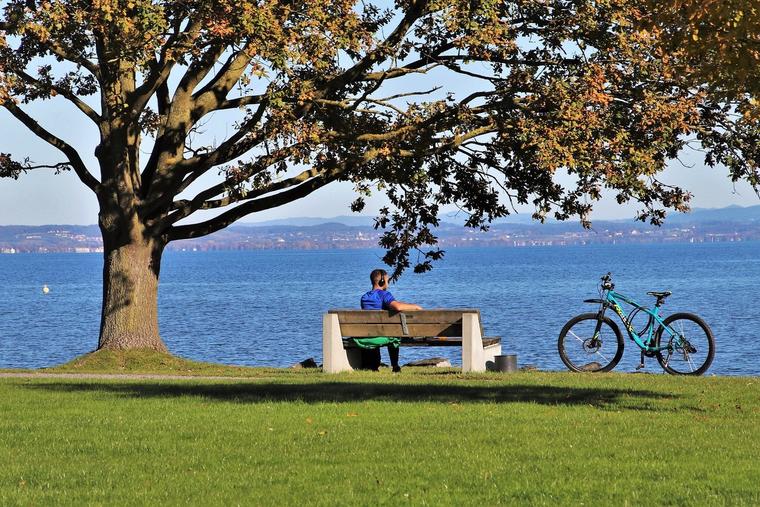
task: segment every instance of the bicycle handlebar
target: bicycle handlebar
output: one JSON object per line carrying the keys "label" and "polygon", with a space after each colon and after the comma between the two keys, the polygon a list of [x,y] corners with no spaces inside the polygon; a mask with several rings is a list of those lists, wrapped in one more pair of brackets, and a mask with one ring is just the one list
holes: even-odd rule
{"label": "bicycle handlebar", "polygon": [[614,285],[612,282],[612,274],[613,273],[609,272],[607,274],[602,276],[601,278],[602,284],[601,283],[602,289],[609,290],[610,290],[614,289]]}

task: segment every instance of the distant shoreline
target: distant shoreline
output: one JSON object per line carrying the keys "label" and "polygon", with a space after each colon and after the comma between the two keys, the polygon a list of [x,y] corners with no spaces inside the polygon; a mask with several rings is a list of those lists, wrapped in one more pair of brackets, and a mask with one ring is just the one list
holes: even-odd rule
{"label": "distant shoreline", "polygon": [[[760,242],[760,238],[744,239],[745,238],[725,238],[710,240],[672,240],[650,241],[627,241],[623,240],[609,241],[593,241],[532,240],[509,243],[505,242],[479,241],[465,242],[453,244],[442,242],[436,246],[443,250],[462,249],[511,249],[610,246],[655,245],[695,245],[737,243],[753,243]],[[289,245],[265,247],[226,247],[215,245],[211,248],[181,246],[183,243],[167,246],[166,252],[180,253],[239,252],[245,251],[252,252],[275,252],[279,251],[288,252],[309,251],[320,252],[358,250],[384,250],[378,244],[357,246],[341,245],[336,246],[326,245],[316,245],[308,247],[296,247]],[[100,247],[91,249],[66,249],[20,250],[0,248],[0,255],[27,255],[72,254],[80,255],[95,254],[102,255],[104,250]]]}

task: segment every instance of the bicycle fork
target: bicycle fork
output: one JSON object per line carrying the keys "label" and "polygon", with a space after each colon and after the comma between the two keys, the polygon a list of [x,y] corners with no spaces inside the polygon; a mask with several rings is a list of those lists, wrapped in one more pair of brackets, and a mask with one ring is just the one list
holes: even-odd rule
{"label": "bicycle fork", "polygon": [[607,306],[606,304],[602,303],[597,314],[596,324],[592,340],[592,345],[596,345],[597,340],[600,340],[601,327],[603,322],[604,316]]}

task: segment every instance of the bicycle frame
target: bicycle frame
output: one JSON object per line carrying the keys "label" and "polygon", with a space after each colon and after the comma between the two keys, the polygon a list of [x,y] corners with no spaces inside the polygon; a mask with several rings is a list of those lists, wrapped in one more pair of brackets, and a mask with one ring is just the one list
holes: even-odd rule
{"label": "bicycle frame", "polygon": [[[630,339],[634,341],[641,349],[647,352],[657,352],[667,349],[668,345],[657,347],[653,345],[656,329],[655,322],[672,337],[678,335],[666,325],[659,314],[659,306],[655,305],[654,309],[650,309],[639,304],[630,298],[613,290],[608,290],[605,295],[604,299],[586,300],[588,302],[601,303],[597,328],[594,336],[597,337],[600,331],[603,316],[607,308],[612,308],[623,323]],[[633,315],[640,310],[650,316],[646,326],[640,334],[634,330],[632,323],[621,306],[621,302],[630,305],[634,308],[629,315]],[[646,333],[646,337],[642,336]]]}
{"label": "bicycle frame", "polygon": [[[557,344],[560,360],[573,372],[608,372],[615,368],[624,356],[625,344],[618,320],[622,322],[631,341],[639,348],[641,358],[635,369],[645,368],[645,357],[654,358],[667,373],[674,375],[703,375],[715,358],[715,338],[707,323],[698,315],[683,311],[672,313],[663,311],[663,307],[672,291],[650,291],[646,293],[656,299],[647,307],[617,291],[610,272],[600,278],[597,298],[583,300],[596,306],[596,311],[580,313],[566,322],[559,334]],[[608,307],[612,309],[619,319],[606,314]]]}

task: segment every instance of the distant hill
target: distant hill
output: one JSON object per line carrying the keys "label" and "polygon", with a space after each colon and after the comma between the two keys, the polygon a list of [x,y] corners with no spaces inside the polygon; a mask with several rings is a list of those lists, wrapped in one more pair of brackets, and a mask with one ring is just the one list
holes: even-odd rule
{"label": "distant hill", "polygon": [[[743,207],[735,205],[723,208],[695,208],[688,213],[669,212],[665,224],[676,223],[737,222],[749,222],[760,221],[760,204],[755,206]],[[238,223],[239,226],[269,227],[274,226],[295,226],[304,227],[332,223],[358,227],[365,226],[373,226],[375,217],[366,215],[344,215],[332,217],[298,217],[278,219],[259,222],[246,222]],[[546,223],[542,224],[532,219],[531,214],[526,212],[507,216],[496,220],[493,224],[545,225],[550,224],[578,224],[577,220],[559,222],[553,219],[548,219]],[[464,213],[447,213],[441,216],[442,222],[454,225],[463,225],[466,219]],[[621,219],[595,219],[593,224],[614,223],[637,223],[633,217]]]}
{"label": "distant hill", "polygon": [[[518,246],[596,244],[605,243],[710,242],[760,240],[760,205],[748,207],[732,207],[717,209],[698,209],[686,214],[670,214],[662,228],[631,220],[595,220],[590,230],[583,229],[578,221],[560,222],[553,220],[543,224],[530,220],[529,215],[518,215],[495,222],[487,232],[464,228],[462,216],[455,215],[446,216],[434,232],[443,248],[463,246]],[[205,237],[171,243],[168,248],[172,250],[332,249],[361,248],[376,248],[382,231],[374,230],[374,218],[362,215],[325,218],[304,217],[234,225]],[[102,252],[102,240],[97,225],[45,225],[41,226],[0,226],[0,253]]]}
{"label": "distant hill", "polygon": [[311,226],[332,223],[350,226],[373,226],[375,217],[363,215],[356,215],[354,216],[339,216],[327,218],[321,217],[298,217],[278,219],[258,222],[239,222],[238,225],[243,226],[263,227],[278,226]]}
{"label": "distant hill", "polygon": [[713,209],[697,208],[693,209],[690,213],[677,213],[669,214],[667,218],[668,222],[688,223],[697,222],[705,223],[708,222],[751,222],[760,221],[760,205],[746,207],[734,206]]}

